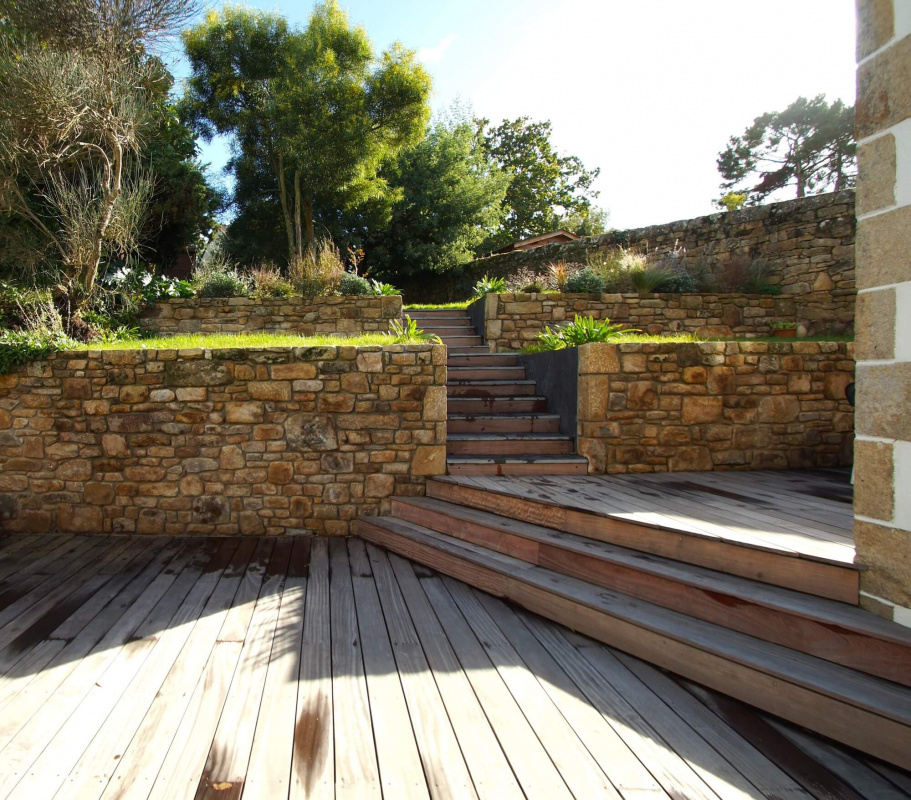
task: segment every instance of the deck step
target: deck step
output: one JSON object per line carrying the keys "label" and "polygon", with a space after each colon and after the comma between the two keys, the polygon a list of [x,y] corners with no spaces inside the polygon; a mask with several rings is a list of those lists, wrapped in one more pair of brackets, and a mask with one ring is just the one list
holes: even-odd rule
{"label": "deck step", "polygon": [[416,310],[403,309],[403,315],[407,315],[414,319],[448,319],[471,320],[467,311],[463,309],[450,309],[442,308],[440,309],[424,309]]}
{"label": "deck step", "polygon": [[395,517],[597,585],[662,607],[686,611],[688,615],[885,679],[911,687],[911,630],[849,605],[613,545],[431,498],[394,498],[391,510]]}
{"label": "deck step", "polygon": [[588,460],[582,457],[571,455],[491,455],[487,456],[447,455],[447,467],[450,475],[476,476],[521,476],[526,475],[539,476],[586,475],[588,468]]}
{"label": "deck step", "polygon": [[448,372],[448,380],[453,382],[466,381],[513,380],[523,380],[526,376],[525,366],[473,365],[465,367],[461,366],[449,367]]}
{"label": "deck step", "polygon": [[537,396],[537,386],[535,380],[527,380],[503,381],[499,380],[467,381],[458,382],[450,380],[447,384],[448,397],[490,398],[498,396],[505,396],[512,397],[522,395]]}
{"label": "deck step", "polygon": [[442,342],[448,346],[480,346],[484,344],[483,339],[480,335],[454,335],[448,334],[444,336],[441,336]]}
{"label": "deck step", "polygon": [[454,345],[456,346],[447,345],[447,353],[450,357],[455,355],[466,356],[490,354],[490,348],[486,345]]}
{"label": "deck step", "polygon": [[463,397],[449,397],[448,402],[449,411],[453,414],[481,414],[504,413],[502,414],[545,412],[548,406],[547,398],[538,396],[516,397],[500,397],[477,398]]}
{"label": "deck step", "polygon": [[502,413],[480,414],[462,414],[449,412],[447,423],[447,434],[519,433],[560,433],[560,415],[539,413]]}
{"label": "deck step", "polygon": [[449,367],[490,366],[518,366],[518,357],[514,354],[492,354],[490,353],[461,355],[449,353],[447,362]]}
{"label": "deck step", "polygon": [[[774,550],[710,534],[686,531],[626,514],[595,511],[582,497],[574,502],[543,490],[539,496],[518,496],[498,491],[497,485],[471,486],[444,477],[428,481],[427,496],[484,511],[656,555],[820,597],[856,605],[858,601],[859,573],[852,565],[813,558],[783,550]],[[510,474],[487,470],[461,473],[450,466],[450,475],[479,475]]]}
{"label": "deck step", "polygon": [[572,437],[557,433],[447,433],[447,455],[567,455],[573,453],[574,443]]}
{"label": "deck step", "polygon": [[911,693],[905,687],[639,599],[457,539],[399,518],[359,518],[355,531],[365,539],[492,594],[506,598],[523,607],[658,666],[907,769],[911,766]]}

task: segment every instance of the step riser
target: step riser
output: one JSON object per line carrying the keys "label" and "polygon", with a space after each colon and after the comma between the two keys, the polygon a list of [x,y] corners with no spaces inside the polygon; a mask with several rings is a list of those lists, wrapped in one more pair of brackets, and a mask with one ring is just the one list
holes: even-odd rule
{"label": "step riser", "polygon": [[447,433],[452,434],[513,433],[560,433],[560,420],[551,418],[512,418],[505,416],[499,419],[479,419],[458,420],[450,419],[447,424]]}
{"label": "step riser", "polygon": [[447,362],[449,367],[488,366],[514,367],[518,365],[518,359],[515,355],[484,354],[463,356],[450,354]]}
{"label": "step riser", "polygon": [[591,607],[551,589],[455,555],[361,519],[356,522],[356,533],[369,541],[496,596],[503,597],[532,612],[677,674],[905,768],[911,766],[911,751],[908,747],[909,730],[906,725],[843,700],[785,680],[748,664],[733,660],[726,655],[689,644],[683,637],[675,638],[599,608]]}
{"label": "step riser", "polygon": [[460,321],[470,322],[470,316],[464,311],[446,309],[439,311],[418,311],[404,310],[403,315],[409,316],[413,319],[432,320],[454,319]]}
{"label": "step riser", "polygon": [[469,325],[461,326],[451,326],[421,325],[417,326],[426,333],[431,333],[436,334],[443,338],[454,336],[475,336],[479,335],[474,327]]}
{"label": "step riser", "polygon": [[543,399],[539,400],[507,400],[450,398],[448,406],[449,413],[460,414],[533,413],[546,412],[548,407],[547,401]]}
{"label": "step riser", "polygon": [[521,463],[463,464],[448,462],[447,466],[449,474],[453,475],[476,476],[532,476],[583,475],[587,474],[587,465],[583,463]]}
{"label": "step riser", "polygon": [[[740,547],[735,543],[685,534],[599,516],[567,508],[431,480],[426,487],[428,496],[555,529],[751,579],[855,605],[858,601],[858,575],[856,571],[806,559],[797,559],[762,550]],[[499,474],[494,471],[460,474]]]}
{"label": "step riser", "polygon": [[490,350],[486,345],[478,346],[451,346],[447,345],[447,352],[448,356],[470,356],[490,354]]}
{"label": "step riser", "polygon": [[759,604],[742,595],[711,592],[702,588],[553,545],[537,541],[493,527],[394,498],[391,511],[394,516],[424,527],[519,559],[523,561],[673,610],[683,610],[688,615],[879,677],[911,686],[911,648],[855,630],[834,627],[830,624]]}
{"label": "step riser", "polygon": [[459,368],[449,369],[448,379],[454,382],[496,380],[500,381],[507,380],[525,380],[526,376],[525,367],[496,367],[487,369]]}
{"label": "step riser", "polygon": [[489,385],[467,383],[459,385],[447,385],[447,393],[449,397],[480,398],[489,398],[501,396],[509,397],[527,395],[534,396],[537,394],[535,384],[512,384],[508,383],[497,385]]}
{"label": "step riser", "polygon": [[483,345],[483,338],[479,335],[468,335],[460,336],[446,335],[440,337],[446,346],[478,346]]}
{"label": "step riser", "polygon": [[480,456],[487,455],[568,455],[573,453],[573,442],[569,440],[527,441],[520,440],[516,441],[504,440],[486,441],[482,440],[456,441],[449,440],[447,444],[447,455],[456,455]]}

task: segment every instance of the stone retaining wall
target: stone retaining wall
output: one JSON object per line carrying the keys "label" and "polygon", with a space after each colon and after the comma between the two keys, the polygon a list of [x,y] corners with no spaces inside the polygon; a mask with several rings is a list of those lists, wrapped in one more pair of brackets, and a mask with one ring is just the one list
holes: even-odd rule
{"label": "stone retaining wall", "polygon": [[854,378],[853,343],[803,342],[783,343],[714,342],[693,344],[590,344],[579,347],[578,452],[589,459],[591,473],[609,473],[741,469],[801,468],[846,465],[852,463],[853,409],[845,398],[845,388]]}
{"label": "stone retaining wall", "polygon": [[398,296],[348,296],[344,297],[301,297],[258,299],[240,297],[234,298],[196,298],[163,300],[146,310],[140,318],[140,326],[146,332],[154,331],[161,335],[204,333],[218,334],[257,331],[300,334],[308,336],[321,334],[345,336],[388,331],[390,320],[400,320],[402,313],[402,298]]}
{"label": "stone retaining wall", "polygon": [[853,327],[854,297],[813,298],[806,296],[728,294],[655,294],[642,298],[636,294],[555,294],[512,294],[488,295],[480,301],[484,307],[484,336],[494,350],[516,350],[528,345],[547,327],[553,327],[573,319],[574,315],[605,318],[650,334],[691,333],[708,338],[731,337],[769,337],[772,332],[771,326],[777,322],[798,322],[810,334],[841,332]]}
{"label": "stone retaining wall", "polygon": [[163,534],[278,535],[305,533],[346,534],[355,515],[385,513],[392,495],[422,495],[426,476],[445,472],[446,382],[445,346],[428,344],[384,347],[332,347],[157,351],[62,352],[0,378],[0,531]]}

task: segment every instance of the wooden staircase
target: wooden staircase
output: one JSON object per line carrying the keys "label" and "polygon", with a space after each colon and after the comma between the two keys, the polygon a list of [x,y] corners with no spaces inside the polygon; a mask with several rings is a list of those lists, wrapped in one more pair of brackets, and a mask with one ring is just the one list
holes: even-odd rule
{"label": "wooden staircase", "polygon": [[849,564],[830,563],[762,550],[729,541],[708,549],[696,534],[599,516],[555,502],[540,502],[463,485],[456,477],[429,481],[427,498],[393,498],[391,517],[358,519],[355,530],[363,538],[673,672],[907,769],[911,766],[911,631],[857,608],[857,571]]}
{"label": "wooden staircase", "polygon": [[586,474],[587,460],[574,454],[574,437],[560,432],[560,416],[547,413],[547,399],[538,395],[535,381],[527,379],[525,369],[514,354],[491,353],[465,310],[440,309],[407,312],[425,332],[437,334],[448,347],[448,414],[447,461],[449,474],[483,475]]}

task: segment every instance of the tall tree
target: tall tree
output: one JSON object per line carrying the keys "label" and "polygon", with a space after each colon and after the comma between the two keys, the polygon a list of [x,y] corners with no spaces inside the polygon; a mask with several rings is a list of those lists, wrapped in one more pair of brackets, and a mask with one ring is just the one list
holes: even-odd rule
{"label": "tall tree", "polygon": [[305,30],[292,30],[280,15],[228,6],[183,36],[192,69],[187,102],[199,130],[205,137],[217,133],[234,135],[235,153],[229,168],[248,177],[268,168],[284,226],[289,260],[300,257],[312,244],[319,201],[329,208],[361,203],[388,190],[377,172],[384,159],[400,148],[421,139],[429,114],[430,77],[417,62],[414,53],[396,45],[377,57],[364,28],[352,26],[336,0],[327,0],[316,7]]}
{"label": "tall tree", "polygon": [[722,196],[743,194],[747,196],[746,204],[755,206],[774,193],[793,186],[798,198],[811,194],[846,188],[854,186],[856,171],[856,144],[854,138],[854,108],[837,99],[830,105],[822,94],[810,99],[800,97],[782,112],[769,112],[757,117],[741,136],[731,136],[727,147],[718,155],[717,166],[723,180],[721,186]]}
{"label": "tall tree", "polygon": [[439,122],[418,145],[402,151],[383,173],[398,195],[392,207],[390,223],[374,233],[367,243],[368,263],[371,271],[390,277],[427,271],[443,272],[471,260],[478,245],[495,231],[501,220],[501,205],[509,180],[506,174],[490,165],[471,121],[464,120],[453,123]]}
{"label": "tall tree", "polygon": [[503,202],[503,224],[497,234],[488,240],[487,247],[492,248],[559,228],[564,218],[589,214],[598,193],[591,189],[600,169],[586,170],[579,157],[559,154],[551,144],[551,122],[533,122],[526,116],[511,121],[507,120],[492,128],[488,119],[477,120],[481,139],[491,161],[511,178]]}

